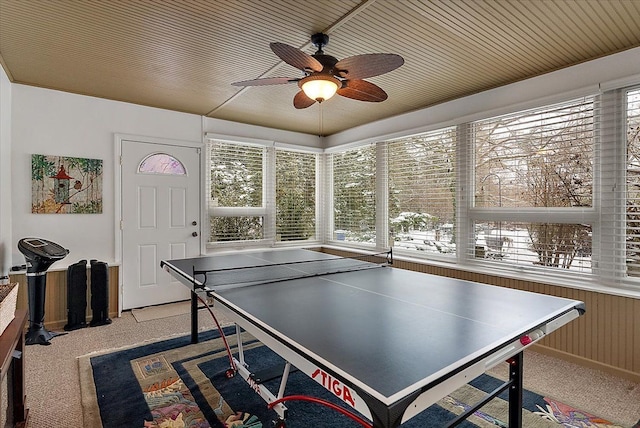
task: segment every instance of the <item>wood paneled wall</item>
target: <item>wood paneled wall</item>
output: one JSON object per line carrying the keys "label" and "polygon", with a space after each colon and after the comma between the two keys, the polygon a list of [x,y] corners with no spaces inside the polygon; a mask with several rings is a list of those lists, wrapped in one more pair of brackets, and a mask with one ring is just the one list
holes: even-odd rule
{"label": "wood paneled wall", "polygon": [[[67,323],[67,270],[60,271],[48,271],[47,274],[45,300],[45,326],[51,330],[61,330]],[[119,271],[118,266],[109,266],[109,316],[113,317],[117,316],[118,310],[118,279]],[[26,275],[23,273],[9,276],[12,283],[18,282],[20,284],[18,293],[17,304],[18,309],[28,309],[27,284]],[[87,267],[87,324],[91,321],[92,317],[91,306],[91,292],[90,269]]]}
{"label": "wood paneled wall", "polygon": [[[584,315],[552,333],[536,344],[533,350],[601,370],[640,383],[640,299],[622,297],[604,293],[576,289],[546,284],[542,282],[527,281],[477,273],[451,268],[431,266],[425,263],[409,262],[394,259],[394,267],[454,278],[540,293],[583,301],[587,309]],[[321,251],[342,256],[348,256],[354,253],[324,248]]]}

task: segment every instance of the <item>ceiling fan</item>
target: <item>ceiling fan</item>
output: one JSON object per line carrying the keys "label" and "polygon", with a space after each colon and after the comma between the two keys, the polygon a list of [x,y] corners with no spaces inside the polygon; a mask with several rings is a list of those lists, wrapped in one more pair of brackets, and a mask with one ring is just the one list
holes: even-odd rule
{"label": "ceiling fan", "polygon": [[329,36],[323,33],[317,33],[311,36],[311,42],[318,48],[314,55],[310,55],[292,46],[282,43],[275,42],[270,44],[272,51],[282,60],[303,72],[305,76],[298,78],[276,77],[250,80],[232,83],[235,86],[255,86],[297,83],[301,90],[294,96],[293,103],[296,109],[302,109],[329,99],[336,93],[342,96],[360,101],[379,102],[386,100],[388,96],[384,90],[378,86],[361,79],[377,76],[391,71],[403,65],[404,60],[400,55],[380,53],[356,55],[340,60],[323,52],[323,47],[328,44]]}

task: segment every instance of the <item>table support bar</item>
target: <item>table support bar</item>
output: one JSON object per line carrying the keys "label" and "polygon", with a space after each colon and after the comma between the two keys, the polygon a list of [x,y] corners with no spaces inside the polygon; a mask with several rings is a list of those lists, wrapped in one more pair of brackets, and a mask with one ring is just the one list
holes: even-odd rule
{"label": "table support bar", "polygon": [[522,400],[523,353],[521,352],[508,360],[509,368],[509,379],[478,402],[457,417],[446,426],[449,428],[456,427],[477,411],[509,388],[509,428],[522,428],[522,410],[523,398]]}

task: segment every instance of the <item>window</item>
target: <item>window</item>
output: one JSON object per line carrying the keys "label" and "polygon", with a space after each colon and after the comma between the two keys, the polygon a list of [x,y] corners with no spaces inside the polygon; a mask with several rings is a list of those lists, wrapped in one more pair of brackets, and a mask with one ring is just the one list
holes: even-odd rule
{"label": "window", "polygon": [[163,153],[156,153],[147,156],[140,164],[138,170],[139,173],[154,174],[186,175],[186,170],[182,162],[170,155]]}
{"label": "window", "polygon": [[[585,216],[585,210],[592,212],[594,188],[593,180],[595,144],[594,99],[590,97],[584,99],[520,113],[479,121],[471,124],[475,183],[474,206],[470,212],[473,222],[473,244],[469,246],[469,256],[520,266],[558,268],[591,272],[592,238],[592,216]],[[585,218],[585,222],[575,222],[580,218]]]}
{"label": "window", "polygon": [[475,257],[493,260],[507,261],[511,264],[527,267],[542,267],[569,269],[576,272],[591,272],[591,240],[592,234],[590,225],[563,223],[527,223],[505,222],[483,222],[474,222],[475,238]]}
{"label": "window", "polygon": [[627,275],[631,277],[640,277],[640,90],[627,91],[626,104],[626,185],[626,260]]}
{"label": "window", "polygon": [[554,106],[539,110],[479,121],[473,125],[475,152],[476,207],[583,207],[592,205],[593,179],[594,130],[593,99],[588,98],[575,102]]}
{"label": "window", "polygon": [[407,138],[387,142],[388,206],[389,229],[395,249],[411,250],[423,252],[455,255],[456,250],[455,239],[456,176],[455,171],[456,128],[447,128]]}
{"label": "window", "polygon": [[[346,246],[386,248],[393,245],[398,253],[459,264],[500,274],[529,273],[557,278],[560,283],[576,280],[591,281],[598,286],[638,287],[640,275],[640,88],[605,90],[596,95],[501,116],[488,118],[378,143],[330,149],[323,155],[266,144],[261,146],[217,141],[211,143],[211,242],[236,241],[281,244],[313,240],[318,236]],[[317,213],[326,214],[318,224]]]}
{"label": "window", "polygon": [[[273,143],[266,142],[262,145],[212,140],[209,143],[209,164],[210,168],[209,197],[210,244],[233,243],[239,242],[260,244],[280,242],[308,241],[316,238],[316,190],[318,154],[307,151],[280,148],[273,147]],[[275,203],[269,203],[275,199]]]}
{"label": "window", "polygon": [[263,206],[263,166],[267,148],[216,141],[210,144],[210,201],[211,209],[209,242],[240,241],[248,241],[264,239],[265,210]]}
{"label": "window", "polygon": [[276,149],[276,241],[295,241],[315,238],[316,232],[316,154]]}
{"label": "window", "polygon": [[333,239],[340,241],[347,241],[375,245],[376,239],[376,156],[375,144],[344,151],[333,153],[329,156],[333,171]]}

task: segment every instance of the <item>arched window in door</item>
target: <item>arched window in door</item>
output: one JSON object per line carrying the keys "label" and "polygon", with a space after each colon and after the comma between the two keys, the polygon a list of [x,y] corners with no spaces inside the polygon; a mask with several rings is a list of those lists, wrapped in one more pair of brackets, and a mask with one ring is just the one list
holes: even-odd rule
{"label": "arched window in door", "polygon": [[165,153],[155,153],[149,155],[143,159],[138,168],[138,173],[149,174],[186,175],[186,169],[181,161],[170,155]]}

